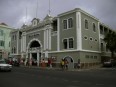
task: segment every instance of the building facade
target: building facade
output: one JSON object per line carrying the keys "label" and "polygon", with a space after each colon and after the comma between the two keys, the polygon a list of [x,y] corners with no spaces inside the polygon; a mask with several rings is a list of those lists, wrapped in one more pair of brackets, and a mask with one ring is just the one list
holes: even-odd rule
{"label": "building facade", "polygon": [[[60,61],[63,59],[67,59],[69,63],[69,68],[77,68],[77,64],[80,63],[82,68],[85,68],[100,64],[101,62],[101,55],[102,57],[106,56],[110,56],[109,54],[107,55],[106,49],[103,54],[101,49],[104,49],[105,49],[105,47],[103,40],[105,30],[106,30],[103,23],[102,23],[95,17],[84,11],[79,8],[75,8],[75,9],[60,14],[56,17],[52,17],[49,15],[47,15],[41,22],[39,19],[35,18],[32,20],[32,24],[30,25],[24,25],[19,29],[12,31],[11,36],[12,36],[11,43],[11,55],[14,55],[15,57],[27,60],[27,59],[31,59],[37,62],[38,67],[39,66],[42,59],[48,60],[46,59],[51,58],[52,58],[53,62],[53,66],[59,67],[60,65]],[[107,28],[108,32],[113,30],[111,30],[109,27]],[[103,28],[103,33],[102,30],[101,25]]]}
{"label": "building facade", "polygon": [[14,29],[8,26],[4,23],[1,23],[0,26],[0,58],[8,58],[10,54],[11,42],[10,32]]}

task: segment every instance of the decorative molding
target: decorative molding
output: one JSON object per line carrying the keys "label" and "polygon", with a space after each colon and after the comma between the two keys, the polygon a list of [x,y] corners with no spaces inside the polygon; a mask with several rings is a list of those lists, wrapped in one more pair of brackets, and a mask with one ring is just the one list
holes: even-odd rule
{"label": "decorative molding", "polygon": [[68,52],[87,52],[98,53],[102,53],[100,51],[96,51],[86,50],[78,50],[74,49],[76,50],[67,50],[55,51],[50,51],[47,53],[55,53]]}
{"label": "decorative molding", "polygon": [[36,41],[39,43],[41,48],[42,48],[42,46],[41,41],[35,38],[34,38],[31,40],[30,41],[27,46],[27,50],[28,50],[31,43],[31,42]]}

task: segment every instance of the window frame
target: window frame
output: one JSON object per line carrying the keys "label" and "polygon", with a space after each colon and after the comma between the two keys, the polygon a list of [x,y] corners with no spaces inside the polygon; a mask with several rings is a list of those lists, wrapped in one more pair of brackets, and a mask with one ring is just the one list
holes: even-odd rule
{"label": "window frame", "polygon": [[93,32],[96,33],[96,25],[93,21],[92,26]]}
{"label": "window frame", "polygon": [[84,27],[87,31],[89,28],[89,23],[88,19],[85,18],[84,21]]}
{"label": "window frame", "polygon": [[64,19],[63,22],[63,29],[65,30],[69,28],[66,26],[68,26],[67,21],[67,19]]}
{"label": "window frame", "polygon": [[[72,37],[68,37],[70,38],[66,38],[62,39],[63,45],[63,49],[73,49],[74,47],[74,38]],[[64,42],[65,39],[67,41],[66,45],[68,46],[66,47],[65,48]],[[72,39],[72,45],[71,47],[70,39]]]}
{"label": "window frame", "polygon": [[[68,38],[65,38],[63,39],[63,49],[68,49]],[[64,42],[65,41],[66,39],[66,42]],[[66,46],[65,47],[65,45],[66,45]]]}
{"label": "window frame", "polygon": [[[66,28],[71,29],[73,26],[73,18],[71,17],[67,19],[67,23],[68,27]],[[71,19],[71,20],[70,21],[70,19]]]}
{"label": "window frame", "polygon": [[[69,47],[67,48],[71,49],[74,48],[74,38],[70,37],[68,40]],[[72,39],[72,43],[71,44],[70,39]],[[70,46],[71,46],[71,47],[70,48]]]}

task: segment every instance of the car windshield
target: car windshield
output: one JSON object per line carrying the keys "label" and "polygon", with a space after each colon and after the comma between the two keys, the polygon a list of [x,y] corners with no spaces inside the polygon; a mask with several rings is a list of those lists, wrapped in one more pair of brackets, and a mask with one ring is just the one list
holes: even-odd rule
{"label": "car windshield", "polygon": [[6,64],[6,62],[4,61],[0,61],[0,64]]}

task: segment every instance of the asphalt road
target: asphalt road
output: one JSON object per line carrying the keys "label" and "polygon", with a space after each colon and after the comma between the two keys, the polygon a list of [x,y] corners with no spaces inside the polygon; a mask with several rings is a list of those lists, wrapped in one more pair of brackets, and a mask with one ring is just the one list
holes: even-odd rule
{"label": "asphalt road", "polygon": [[76,71],[68,71],[52,70],[41,69],[35,68],[15,67],[14,66],[13,71],[9,72],[0,72],[0,87],[116,87],[116,69],[108,69],[92,70]]}

